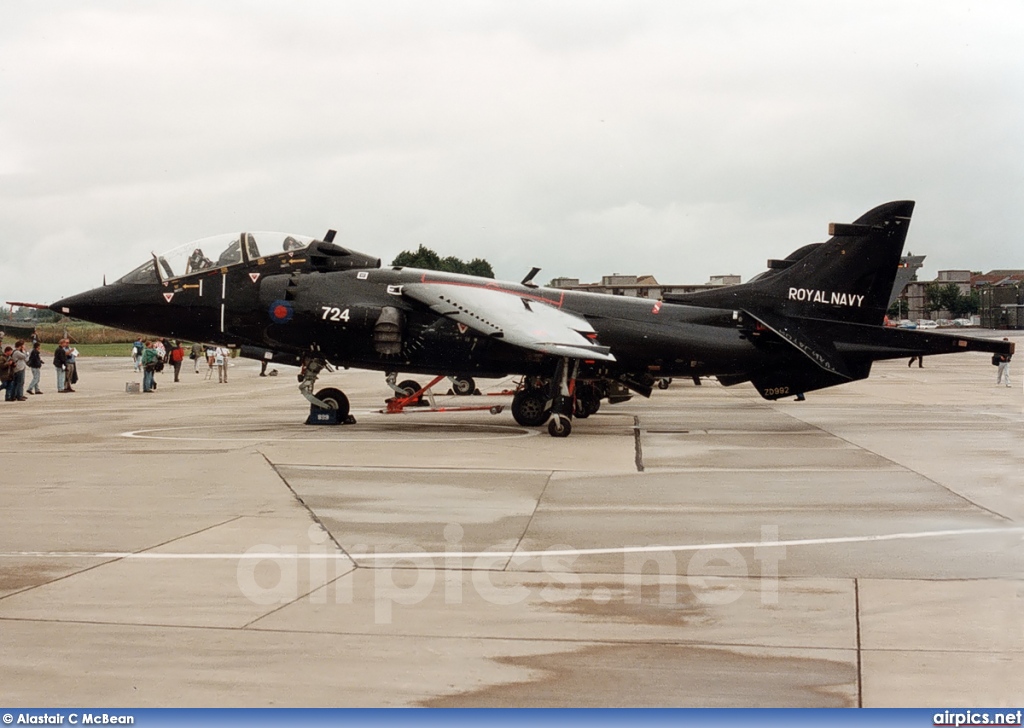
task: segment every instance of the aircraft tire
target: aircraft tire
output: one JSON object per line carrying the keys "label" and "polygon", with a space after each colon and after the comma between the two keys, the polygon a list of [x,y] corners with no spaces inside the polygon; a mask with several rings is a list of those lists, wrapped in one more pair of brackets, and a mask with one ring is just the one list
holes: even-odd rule
{"label": "aircraft tire", "polygon": [[413,394],[421,389],[421,385],[415,380],[404,380],[397,385],[400,390],[401,390],[406,394],[403,396],[408,396]]}
{"label": "aircraft tire", "polygon": [[328,405],[328,409],[337,410],[339,421],[343,421],[348,417],[350,410],[350,406],[348,398],[341,390],[334,388],[325,388],[314,394],[314,396]]}
{"label": "aircraft tire", "polygon": [[541,389],[528,389],[519,392],[513,397],[512,406],[512,414],[517,423],[525,427],[537,427],[543,425],[548,418],[549,412],[545,407],[547,398]]}
{"label": "aircraft tire", "polygon": [[659,389],[664,390],[668,389],[672,382],[672,378],[660,378],[657,385]]}
{"label": "aircraft tire", "polygon": [[575,416],[581,418],[586,418],[598,411],[600,407],[600,394],[596,387],[592,385],[583,385],[577,389],[574,411]]}
{"label": "aircraft tire", "polygon": [[475,381],[470,377],[455,377],[452,381],[454,391],[456,395],[463,396],[468,396],[473,394],[476,388],[475,385]]}
{"label": "aircraft tire", "polygon": [[568,417],[556,416],[551,418],[548,424],[548,428],[549,434],[553,437],[558,437],[563,438],[567,437],[571,434],[572,426],[571,421]]}

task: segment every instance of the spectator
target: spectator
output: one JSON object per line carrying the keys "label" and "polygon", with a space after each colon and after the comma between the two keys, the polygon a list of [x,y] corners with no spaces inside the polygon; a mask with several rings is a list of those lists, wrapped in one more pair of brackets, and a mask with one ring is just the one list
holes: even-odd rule
{"label": "spectator", "polygon": [[192,344],[190,357],[194,362],[194,370],[197,375],[199,372],[199,364],[200,360],[205,358],[203,344],[196,342]]}
{"label": "spectator", "polygon": [[37,340],[33,345],[28,360],[28,367],[31,371],[32,378],[29,384],[28,391],[29,394],[43,394],[39,388],[40,377],[43,364],[40,349],[41,345]]}
{"label": "spectator", "polygon": [[216,358],[216,346],[208,345],[205,351],[208,368],[206,379],[211,379],[215,364]]}
{"label": "spectator", "polygon": [[171,348],[168,355],[168,358],[173,368],[174,376],[174,382],[179,382],[179,376],[184,357],[184,352],[178,340],[170,342]]}
{"label": "spectator", "polygon": [[66,373],[65,369],[67,361],[67,353],[65,346],[69,343],[68,339],[61,339],[55,349],[53,359],[53,365],[56,371],[57,385],[57,391],[62,393],[67,391],[66,386]]}
{"label": "spectator", "polygon": [[[997,355],[993,357],[993,362],[998,366],[997,373],[997,386],[1005,381],[1005,386],[1010,388],[1010,362],[1013,355]],[[1003,338],[1003,341],[1008,341],[1008,338]]]}
{"label": "spectator", "polygon": [[150,393],[155,390],[155,374],[159,363],[161,363],[161,359],[158,351],[154,346],[153,342],[147,340],[144,344],[142,361],[143,377],[143,392]]}
{"label": "spectator", "polygon": [[230,354],[229,350],[225,347],[221,346],[217,346],[214,351],[214,362],[217,368],[218,374],[218,379],[219,383],[227,383],[228,377],[228,370]]}
{"label": "spectator", "polygon": [[144,346],[140,336],[133,344],[132,351],[132,358],[134,371],[140,371],[141,367],[141,360],[144,348]]}
{"label": "spectator", "polygon": [[72,385],[78,383],[77,366],[77,359],[78,351],[68,343],[65,347],[66,351],[65,375],[65,392],[74,392]]}
{"label": "spectator", "polygon": [[13,347],[7,346],[0,355],[0,388],[5,389],[5,401],[11,401],[13,393],[13,382],[14,362],[12,357]]}
{"label": "spectator", "polygon": [[219,346],[215,349],[214,360],[218,370],[218,379],[219,383],[227,383],[228,379],[229,352],[225,347]]}
{"label": "spectator", "polygon": [[29,355],[24,351],[25,343],[22,339],[16,342],[14,350],[11,355],[11,359],[14,363],[13,372],[13,391],[11,400],[24,401],[28,400],[24,395],[24,385]]}

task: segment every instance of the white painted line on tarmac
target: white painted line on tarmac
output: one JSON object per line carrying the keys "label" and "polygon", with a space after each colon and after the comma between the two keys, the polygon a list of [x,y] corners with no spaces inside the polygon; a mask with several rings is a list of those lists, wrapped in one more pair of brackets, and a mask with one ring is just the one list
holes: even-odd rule
{"label": "white painted line on tarmac", "polygon": [[300,553],[293,547],[287,546],[278,551],[249,551],[241,553],[172,553],[150,552],[46,552],[36,551],[0,552],[0,558],[68,558],[154,560],[329,560],[337,559],[374,561],[490,558],[499,559],[515,558],[519,560],[535,557],[611,555],[684,552],[728,549],[794,547],[883,542],[981,535],[1024,535],[1024,527],[956,529],[857,536],[760,541],[662,546],[631,546],[584,549],[559,549],[511,551],[494,550],[466,552],[456,550],[436,552],[415,551],[386,553],[332,553],[316,552]]}
{"label": "white painted line on tarmac", "polygon": [[320,438],[302,437],[280,437],[280,430],[265,435],[231,436],[202,435],[186,436],[174,434],[155,434],[181,431],[216,430],[222,433],[227,428],[220,426],[191,426],[154,428],[120,432],[119,437],[168,441],[290,443],[311,442],[315,443],[338,442],[369,443],[373,442],[396,443],[396,436],[400,436],[400,443],[417,442],[461,442],[532,437],[539,435],[540,431],[508,425],[463,423],[453,424],[418,423],[417,429],[424,427],[466,428],[491,431],[490,434],[472,435],[461,435],[453,433],[440,433],[436,436],[423,436],[409,437],[392,430],[388,432],[372,433],[364,430],[347,435],[339,431],[344,425],[325,427],[325,436]]}

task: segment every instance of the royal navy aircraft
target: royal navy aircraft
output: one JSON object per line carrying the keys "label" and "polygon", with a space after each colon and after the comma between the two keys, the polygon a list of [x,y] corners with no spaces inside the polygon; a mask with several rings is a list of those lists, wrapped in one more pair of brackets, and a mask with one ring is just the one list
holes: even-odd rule
{"label": "royal navy aircraft", "polygon": [[68,316],[149,334],[236,347],[246,356],[301,366],[299,389],[312,404],[348,416],[348,398],[336,388],[315,391],[316,376],[327,366],[473,377],[523,376],[523,383],[513,398],[512,413],[520,425],[547,426],[551,436],[568,436],[574,417],[594,413],[603,398],[620,396],[625,388],[648,397],[659,378],[713,376],[726,387],[750,381],[763,398],[773,400],[867,378],[874,360],[975,351],[1012,354],[1013,343],[882,327],[915,203],[900,200],[881,205],[850,224],[831,224],[829,241],[804,246],[748,283],[651,300],[547,288],[532,283],[536,268],[520,283],[408,268],[382,266],[379,259],[335,244],[333,230],[321,239],[277,233],[246,232],[204,239],[152,258],[115,282],[56,302],[50,308]]}

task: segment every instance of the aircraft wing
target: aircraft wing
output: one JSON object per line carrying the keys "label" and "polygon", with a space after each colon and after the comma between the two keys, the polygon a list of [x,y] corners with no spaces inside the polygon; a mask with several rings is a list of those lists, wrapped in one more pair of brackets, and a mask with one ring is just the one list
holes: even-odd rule
{"label": "aircraft wing", "polygon": [[501,339],[509,344],[555,356],[608,361],[616,361],[609,348],[595,343],[596,333],[590,323],[581,317],[558,308],[538,298],[498,289],[439,282],[435,283],[405,284],[402,295],[428,306],[435,312],[484,335]]}

